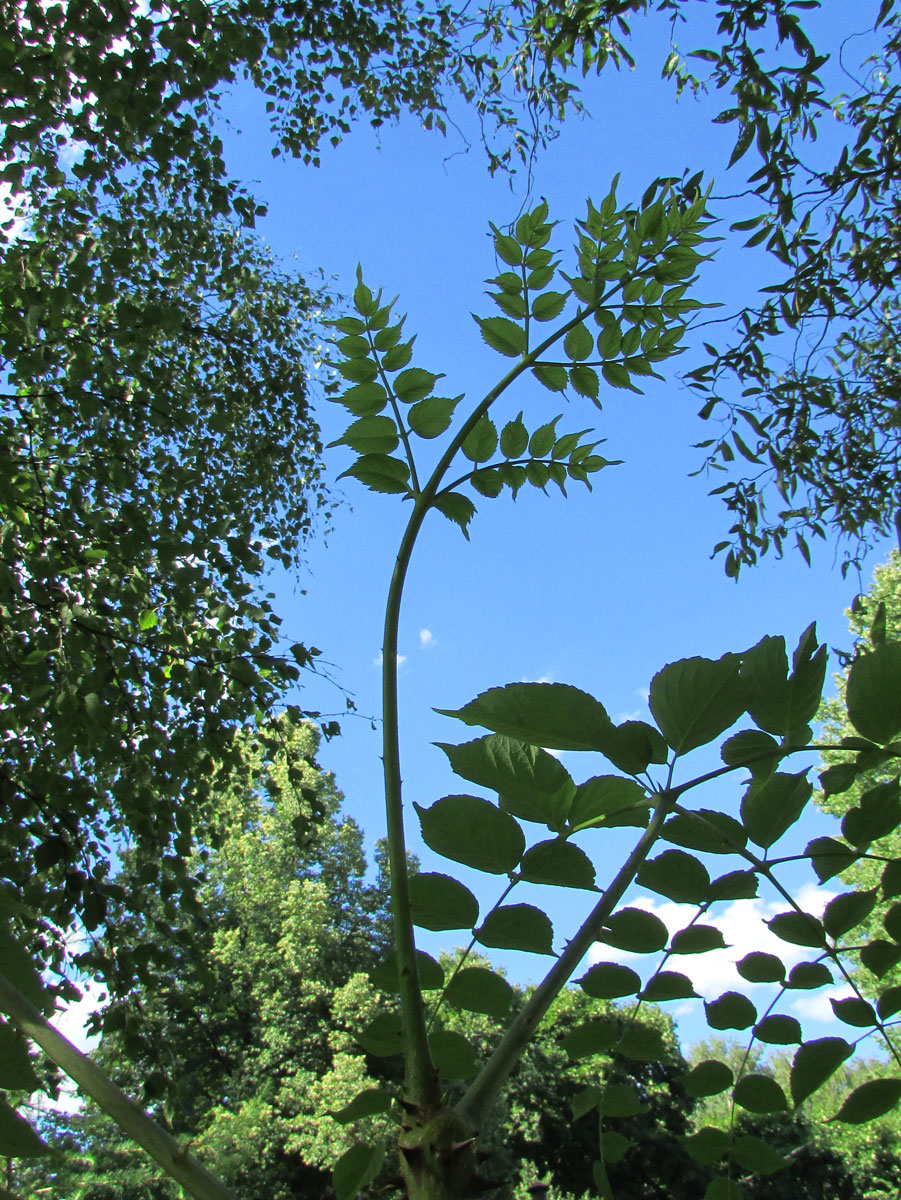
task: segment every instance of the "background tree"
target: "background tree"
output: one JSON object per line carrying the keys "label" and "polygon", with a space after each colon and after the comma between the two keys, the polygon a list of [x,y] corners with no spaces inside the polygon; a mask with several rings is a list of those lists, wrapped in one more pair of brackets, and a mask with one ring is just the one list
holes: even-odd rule
{"label": "background tree", "polygon": [[[319,736],[313,727],[283,720],[269,729],[240,736],[238,766],[216,787],[215,834],[189,864],[199,879],[200,928],[188,913],[173,930],[137,855],[126,855],[117,884],[140,901],[113,917],[131,926],[115,958],[125,977],[138,976],[138,986],[106,1008],[96,1060],[124,1087],[135,1092],[174,1133],[188,1135],[216,1164],[217,1172],[248,1197],[286,1198],[328,1185],[327,1165],[303,1152],[301,1132],[312,1118],[316,1083],[333,1068],[334,1042],[347,1018],[347,985],[383,956],[387,940],[384,885],[366,883],[361,830],[340,812],[341,797],[331,776],[314,765]],[[179,1190],[137,1152],[112,1121],[90,1105],[55,1132],[62,1157],[44,1169],[54,1194],[101,1198],[177,1194]],[[358,1091],[365,1069],[345,1086]]]}

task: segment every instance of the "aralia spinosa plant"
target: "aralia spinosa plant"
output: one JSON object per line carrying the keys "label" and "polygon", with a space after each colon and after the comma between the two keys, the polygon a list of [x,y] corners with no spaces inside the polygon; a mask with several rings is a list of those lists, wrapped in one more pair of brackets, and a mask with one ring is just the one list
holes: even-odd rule
{"label": "aralia spinosa plant", "polygon": [[[711,239],[707,203],[698,178],[656,180],[637,207],[618,207],[616,188],[576,226],[574,267],[566,274],[550,244],[554,227],[545,202],[520,217],[508,233],[491,226],[500,269],[490,295],[502,314],[476,319],[485,342],[513,364],[461,421],[462,398],[435,395],[439,375],[413,365],[413,341],[403,340],[404,320],[358,277],[352,314],[333,321],[336,379],[328,388],[354,419],[338,442],[357,456],[343,475],[413,502],[390,582],[383,638],[383,754],[398,1005],[359,1033],[359,1043],[372,1054],[404,1056],[402,1090],[368,1089],[334,1116],[345,1123],[383,1113],[385,1137],[355,1143],[335,1165],[338,1200],[347,1200],[376,1177],[393,1127],[409,1200],[468,1200],[490,1187],[479,1175],[479,1128],[551,1004],[595,943],[658,958],[647,982],[620,962],[597,962],[578,982],[590,997],[627,1002],[623,1020],[592,1019],[569,1032],[564,1045],[574,1061],[600,1053],[647,1061],[662,1053],[659,1030],[642,1020],[642,1005],[698,997],[679,959],[724,947],[723,933],[706,919],[717,903],[754,898],[763,880],[785,903],[768,928],[805,961],[788,968],[777,955],[753,951],[737,964],[743,980],[778,984],[777,996],[762,1014],[743,993],[731,991],[704,1005],[711,1029],[743,1031],[764,1045],[796,1046],[788,1097],[772,1078],[709,1059],[684,1076],[684,1085],[696,1098],[731,1092],[733,1112],[774,1113],[802,1103],[852,1054],[857,1041],[875,1031],[898,1064],[898,1076],[869,1081],[848,1094],[836,1119],[862,1123],[901,1100],[901,1059],[891,1037],[901,989],[885,989],[874,1007],[863,995],[849,952],[854,951],[877,980],[901,955],[901,903],[890,909],[884,937],[856,947],[852,934],[873,908],[875,893],[846,892],[831,899],[821,918],[804,911],[780,877],[780,868],[804,858],[822,883],[840,872],[901,819],[898,775],[891,776],[901,745],[901,644],[876,643],[853,666],[847,691],[855,760],[822,775],[824,789],[838,793],[873,764],[884,764],[890,779],[847,814],[840,838],[817,838],[801,851],[773,856],[773,846],[795,825],[813,792],[809,766],[796,772],[780,769],[788,759],[817,750],[810,727],[821,701],[827,658],[811,626],[788,661],[784,639],[770,636],[743,653],[671,663],[654,676],[648,701],[655,724],[631,720],[615,726],[600,701],[571,685],[518,683],[491,689],[449,716],[490,733],[459,745],[441,744],[456,775],[497,796],[449,795],[417,811],[425,844],[437,854],[498,878],[500,897],[481,919],[477,897],[450,873],[408,871],[397,715],[397,636],[402,593],[414,546],[431,509],[466,529],[476,512],[472,494],[492,500],[507,489],[583,483],[609,465],[591,431],[559,432],[559,416],[530,430],[522,411],[500,424],[495,411],[530,376],[551,393],[572,392],[600,407],[601,386],[639,390],[634,382],[680,351],[693,311],[705,306],[688,294]],[[554,963],[482,1063],[461,1035],[441,1028],[442,1003],[477,1009],[495,997],[501,977],[460,960],[449,982],[434,959],[416,949],[414,928],[471,930],[470,945],[545,953]],[[784,1168],[788,1161],[758,1138],[709,1128],[686,1139],[689,1152],[704,1164],[721,1164],[706,1200],[740,1197],[742,1177]],[[519,882],[582,889],[595,899],[589,914],[556,953],[551,919],[534,904],[509,902]],[[778,1010],[794,992],[832,985],[838,978],[853,987],[853,997],[831,1003],[850,1036],[804,1040],[798,1020]],[[586,1089],[574,1119],[595,1110],[601,1131],[594,1180],[600,1196],[614,1200],[607,1167],[635,1149],[615,1129],[623,1100],[619,1083],[615,1104],[602,1088]],[[672,938],[657,915],[621,902],[633,883],[697,911]],[[592,856],[606,828],[635,826],[635,846],[609,879],[599,881]],[[722,736],[744,717],[750,723],[721,744],[722,767],[677,782],[684,756]],[[689,803],[696,788],[730,779],[740,780],[738,815]],[[602,772],[577,785],[552,750],[599,754]],[[881,885],[886,895],[901,894],[901,867],[889,861]],[[427,472],[420,462],[423,441],[437,442],[437,463]],[[467,1082],[457,1102],[448,1100],[447,1079]],[[550,836],[527,836],[538,825]]]}

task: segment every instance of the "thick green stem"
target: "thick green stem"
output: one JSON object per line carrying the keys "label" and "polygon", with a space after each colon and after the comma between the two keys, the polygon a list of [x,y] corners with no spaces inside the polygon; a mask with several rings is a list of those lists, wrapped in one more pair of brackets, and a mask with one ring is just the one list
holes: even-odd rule
{"label": "thick green stem", "polygon": [[648,827],[589,916],[558,958],[545,978],[532,994],[455,1109],[458,1116],[465,1122],[479,1128],[487,1111],[515,1067],[553,1001],[567,983],[629,887],[658,837],[662,825],[676,803],[677,796],[663,791]]}
{"label": "thick green stem", "polygon": [[177,1181],[194,1200],[238,1200],[235,1194],[200,1165],[175,1138],[155,1123],[134,1103],[86,1056],[45,1020],[38,1009],[0,974],[0,1010],[7,1014],[21,1033],[37,1044],[77,1085],[80,1091],[94,1100],[104,1112],[113,1118],[124,1132],[147,1152],[173,1180]]}
{"label": "thick green stem", "polygon": [[510,384],[537,363],[543,352],[589,315],[592,309],[583,309],[531,352],[522,357],[476,407],[448,445],[423,489],[415,496],[414,507],[399,548],[391,580],[386,607],[382,652],[383,724],[383,764],[393,923],[398,970],[405,1053],[405,1096],[407,1103],[426,1113],[439,1110],[441,1094],[429,1048],[425,1013],[416,960],[406,856],[398,727],[397,684],[398,629],[403,589],[412,551],[424,519],[449,468],[469,434]]}

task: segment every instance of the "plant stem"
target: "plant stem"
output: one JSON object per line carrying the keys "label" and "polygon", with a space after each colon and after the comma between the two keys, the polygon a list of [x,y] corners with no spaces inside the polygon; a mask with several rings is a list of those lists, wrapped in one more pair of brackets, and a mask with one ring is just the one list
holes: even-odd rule
{"label": "plant stem", "polygon": [[0,974],[0,1009],[8,1015],[20,1032],[38,1045],[77,1085],[80,1091],[90,1097],[137,1143],[159,1164],[169,1177],[177,1181],[194,1200],[239,1200],[235,1194],[206,1170],[174,1137],[155,1123],[85,1055],[48,1023],[39,1010],[4,977]]}
{"label": "plant stem", "polygon": [[676,803],[677,797],[666,790],[661,794],[649,825],[597,904],[513,1022],[455,1109],[460,1118],[478,1129],[487,1111],[516,1065],[550,1006],[572,975],[629,887],[658,837],[662,825]]}
{"label": "plant stem", "polygon": [[523,356],[479,403],[450,442],[424,487],[414,497],[414,507],[401,541],[391,579],[386,606],[382,649],[383,763],[392,914],[398,970],[405,1057],[405,1097],[408,1103],[426,1112],[437,1111],[441,1102],[441,1092],[429,1049],[426,1017],[417,966],[411,910],[403,816],[403,805],[398,726],[397,681],[398,630],[403,588],[409,563],[418,534],[447,471],[468,436],[495,401],[521,375],[535,364],[545,350],[588,316],[592,308],[583,309],[528,354]]}

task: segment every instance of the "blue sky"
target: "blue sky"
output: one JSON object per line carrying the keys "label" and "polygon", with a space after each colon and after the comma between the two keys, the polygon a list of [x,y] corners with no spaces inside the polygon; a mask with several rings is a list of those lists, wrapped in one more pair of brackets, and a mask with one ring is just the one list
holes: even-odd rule
{"label": "blue sky", "polygon": [[[644,396],[608,390],[601,413],[577,397],[567,402],[526,381],[503,411],[509,419],[522,408],[533,427],[562,411],[561,429],[596,426],[606,455],[626,462],[596,476],[592,495],[573,485],[568,500],[531,491],[480,503],[469,542],[437,513],[430,517],[413,561],[400,626],[401,731],[407,808],[468,788],[453,777],[434,741],[466,740],[477,733],[433,713],[433,707],[456,708],[488,687],[526,679],[572,683],[596,695],[616,719],[646,715],[646,690],[655,671],[673,659],[743,650],[767,633],[784,633],[791,647],[812,620],[827,645],[848,645],[844,610],[862,584],[855,576],[842,580],[834,547],[817,544],[811,569],[796,555],[765,561],[733,584],[709,554],[730,523],[703,478],[688,478],[702,460],[691,445],[710,433],[696,417],[698,402],[677,377],[698,361],[690,352],[664,369],[665,382],[650,381]],[[376,135],[361,125],[315,169],[271,159],[258,100],[240,90],[230,102],[229,164],[270,206],[259,230],[284,261],[307,273],[322,267],[337,292],[350,293],[358,261],[370,286],[399,297],[398,311],[408,313],[405,335],[417,334],[414,364],[447,374],[445,395],[463,392],[475,404],[508,364],[484,346],[470,314],[491,315],[483,281],[495,271],[487,222],[509,223],[524,202],[525,179],[489,178],[478,144],[466,155],[453,131],[446,142],[406,119]],[[272,579],[288,634],[321,648],[336,680],[354,696],[361,717],[343,720],[343,736],[323,747],[319,759],[333,772],[370,844],[383,833],[379,734],[364,717],[378,714],[382,608],[394,554],[409,510],[395,497],[373,495],[351,480],[335,481],[352,459],[339,448],[326,459],[336,506],[330,536],[312,542],[302,579]],[[585,83],[590,118],[573,118],[535,166],[531,198],[546,197],[559,226],[553,245],[571,246],[571,221],[583,215],[588,196],[601,200],[618,171],[620,199],[637,199],[654,177],[703,168],[721,194],[741,189],[743,175],[725,176],[734,134],[709,120],[726,103],[684,96],[677,105],[672,86],[658,77],[668,49],[668,28],[661,22],[639,31],[638,68]],[[742,251],[725,226],[717,260],[703,268],[696,294],[733,310],[774,273],[764,255]],[[727,913],[724,920],[741,952],[757,947],[765,903]],[[590,899],[573,892],[547,896],[560,946]],[[343,709],[341,693],[313,681],[300,698],[307,708]],[[609,842],[584,845],[598,860],[600,882],[624,844],[623,836],[607,835]],[[321,401],[313,386],[326,443],[344,431],[343,410]],[[521,982],[539,978],[541,960],[503,955],[498,957]],[[712,996],[730,984],[727,964],[714,962],[699,989]],[[566,754],[565,763],[578,780],[606,769]],[[829,6],[828,21],[853,7],[861,29],[873,5]],[[688,1040],[701,1035],[701,1023],[685,1012],[679,1026]],[[738,804],[739,791],[703,796],[704,805]],[[842,131],[826,116],[820,142],[828,149]],[[821,827],[813,816],[802,823],[800,846]],[[415,818],[409,828],[411,850],[421,852]],[[738,209],[714,202],[713,210],[738,219]],[[454,938],[424,937],[431,952]],[[458,113],[463,130],[476,139],[466,112]],[[446,869],[425,851],[428,869]]]}

